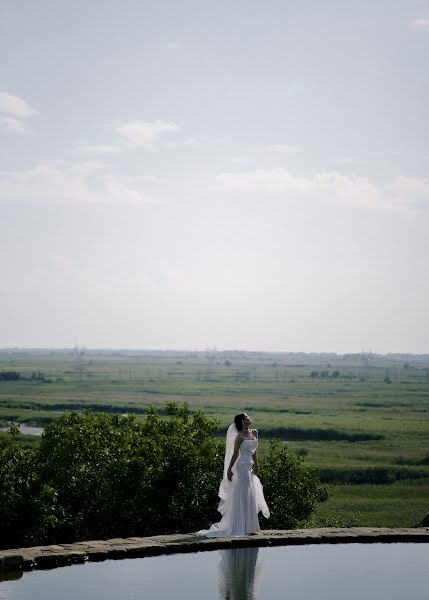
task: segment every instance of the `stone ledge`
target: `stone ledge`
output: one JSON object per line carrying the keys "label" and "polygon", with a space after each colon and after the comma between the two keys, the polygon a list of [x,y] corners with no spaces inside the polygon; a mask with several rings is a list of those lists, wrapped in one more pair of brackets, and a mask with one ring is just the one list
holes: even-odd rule
{"label": "stone ledge", "polygon": [[253,546],[276,546],[332,543],[369,543],[418,542],[429,543],[429,526],[419,528],[328,528],[289,530],[266,530],[252,536],[232,538],[207,538],[189,534],[160,535],[142,538],[135,537],[85,541],[68,544],[62,544],[5,550],[0,550],[0,579],[12,573],[22,576],[22,570],[53,568],[85,561],[145,557],[166,554],[237,548]]}

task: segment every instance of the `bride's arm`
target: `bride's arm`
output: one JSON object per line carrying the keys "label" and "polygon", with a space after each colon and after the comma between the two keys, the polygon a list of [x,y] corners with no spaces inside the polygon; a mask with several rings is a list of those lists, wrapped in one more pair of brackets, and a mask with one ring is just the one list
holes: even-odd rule
{"label": "bride's arm", "polygon": [[234,450],[227,473],[228,480],[231,481],[232,479],[233,474],[232,472],[232,468],[238,456],[240,446],[242,442],[242,438],[238,433],[234,443]]}

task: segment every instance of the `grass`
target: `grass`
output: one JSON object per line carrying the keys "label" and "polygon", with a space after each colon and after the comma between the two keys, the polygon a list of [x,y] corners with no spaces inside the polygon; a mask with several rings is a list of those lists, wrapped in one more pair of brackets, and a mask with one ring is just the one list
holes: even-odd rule
{"label": "grass", "polygon": [[429,478],[418,482],[396,482],[389,485],[339,485],[331,488],[332,495],[329,501],[319,507],[316,516],[316,522],[334,526],[393,527],[413,527],[419,523],[428,512],[429,484]]}
{"label": "grass", "polygon": [[[150,404],[161,408],[167,402],[187,402],[193,411],[201,410],[218,421],[222,430],[230,423],[234,414],[244,411],[250,412],[262,438],[260,449],[263,455],[269,437],[276,435],[285,440],[290,450],[305,457],[306,463],[318,468],[327,480],[341,481],[332,485],[332,498],[318,510],[317,519],[330,523],[343,521],[354,525],[409,526],[419,522],[428,512],[429,473],[427,442],[429,435],[429,357],[374,357],[369,361],[358,356],[266,354],[260,353],[113,352],[95,351],[82,353],[66,351],[0,351],[0,371],[18,371],[22,377],[17,381],[0,381],[0,425],[12,420],[24,423],[44,425],[67,409],[88,409],[122,413],[135,412],[141,415]],[[368,485],[364,482],[374,476],[380,474],[380,481],[389,480],[387,484]],[[43,374],[45,379],[31,379],[33,372]],[[350,479],[364,481],[358,485],[348,485]],[[311,376],[312,370],[319,373],[318,377]],[[321,378],[322,371],[328,371],[328,375]],[[392,383],[385,383],[387,373]],[[26,438],[25,443],[37,443]]]}

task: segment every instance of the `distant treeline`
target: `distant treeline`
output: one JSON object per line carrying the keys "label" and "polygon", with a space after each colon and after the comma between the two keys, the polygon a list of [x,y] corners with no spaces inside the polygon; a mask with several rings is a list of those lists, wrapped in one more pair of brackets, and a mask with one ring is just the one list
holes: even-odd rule
{"label": "distant treeline", "polygon": [[0,372],[0,381],[15,381],[20,379],[22,375],[18,372],[14,371],[2,371],[4,372]]}
{"label": "distant treeline", "polygon": [[9,370],[11,371],[0,371],[0,381],[13,381],[24,380],[41,381],[50,383],[53,380],[44,374],[40,372],[33,371],[31,376],[29,377],[23,375],[17,371]]}
{"label": "distant treeline", "polygon": [[274,438],[278,438],[289,441],[312,440],[323,440],[327,441],[336,440],[336,441],[343,440],[353,442],[376,440],[384,439],[383,435],[377,433],[375,434],[364,432],[348,432],[342,431],[332,428],[325,429],[319,428],[308,428],[286,427],[275,427],[267,430],[264,434],[265,437]]}
{"label": "distant treeline", "polygon": [[334,484],[348,484],[352,485],[367,484],[390,484],[396,481],[427,478],[429,474],[427,470],[408,468],[384,467],[372,467],[355,469],[351,468],[323,468],[319,470],[320,479],[323,483]]}
{"label": "distant treeline", "polygon": [[[56,418],[51,416],[41,415],[34,415],[30,417],[23,419],[15,413],[12,414],[2,413],[0,419],[0,426],[7,426],[11,422],[18,422],[25,425],[30,426],[43,427],[52,422]],[[4,403],[1,403],[2,408]]]}
{"label": "distant treeline", "polygon": [[233,350],[219,350],[212,348],[197,351],[175,350],[150,350],[140,349],[136,350],[126,349],[117,350],[107,348],[103,349],[77,348],[68,348],[46,349],[40,348],[26,349],[15,347],[17,348],[0,348],[0,355],[7,356],[19,356],[23,357],[34,356],[64,357],[66,359],[74,359],[78,356],[95,356],[121,358],[190,359],[219,358],[245,360],[261,359],[265,361],[282,360],[302,362],[315,360],[320,361],[332,361],[336,360],[349,361],[360,361],[365,358],[373,361],[379,359],[390,362],[397,361],[411,360],[418,363],[426,363],[429,359],[429,354],[395,353],[389,353],[385,354],[365,351],[341,354],[330,352],[280,352]]}
{"label": "distant treeline", "polygon": [[279,427],[276,427],[264,430],[263,437],[268,438],[277,438],[286,441],[306,441],[310,440],[339,441],[346,441],[355,442],[385,439],[383,435],[377,433],[375,434],[363,432],[350,432],[340,431],[333,428],[326,429],[318,428]]}

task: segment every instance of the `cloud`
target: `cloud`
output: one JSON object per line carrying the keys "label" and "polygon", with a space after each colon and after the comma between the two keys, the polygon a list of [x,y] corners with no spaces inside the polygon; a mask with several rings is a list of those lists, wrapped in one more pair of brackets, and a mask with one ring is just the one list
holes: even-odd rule
{"label": "cloud", "polygon": [[152,183],[156,183],[156,184],[165,182],[166,180],[166,178],[150,175],[142,175],[137,178],[145,182]]}
{"label": "cloud", "polygon": [[165,145],[169,148],[187,148],[191,149],[192,148],[200,145],[200,142],[195,138],[191,137],[182,141],[172,140],[168,141]]}
{"label": "cloud", "polygon": [[420,212],[429,206],[429,180],[402,176],[396,177],[391,184],[378,185],[363,177],[347,176],[335,171],[317,173],[309,177],[298,177],[283,168],[276,168],[269,170],[259,169],[238,173],[221,173],[216,176],[216,188],[267,194],[280,193],[286,196],[303,196],[321,201],[334,201],[338,203],[352,205],[375,210],[385,210],[408,214]]}
{"label": "cloud", "polygon": [[418,178],[402,176],[397,176],[393,182],[385,187],[385,192],[393,199],[393,205],[401,209],[408,210],[412,212],[420,212],[427,206],[429,206],[429,180]]}
{"label": "cloud", "polygon": [[0,116],[0,124],[6,129],[19,135],[27,135],[31,132],[26,125],[26,124],[19,120],[12,117]]}
{"label": "cloud", "polygon": [[416,18],[410,23],[410,27],[413,31],[422,32],[429,32],[429,15],[425,15],[427,16]]}
{"label": "cloud", "polygon": [[220,186],[235,189],[251,189],[270,192],[279,192],[289,190],[307,191],[310,184],[305,178],[297,178],[283,168],[276,168],[269,170],[259,169],[238,173],[236,172],[222,173],[216,176],[216,181]]}
{"label": "cloud", "polygon": [[90,144],[82,143],[77,146],[77,150],[84,153],[93,154],[109,154],[121,152],[123,151],[123,148],[117,145],[101,144]]}
{"label": "cloud", "polygon": [[26,135],[30,133],[29,128],[22,121],[39,113],[28,104],[25,100],[17,96],[4,92],[0,92],[0,125],[4,128],[19,135]]}
{"label": "cloud", "polygon": [[299,149],[295,146],[284,144],[274,144],[272,145],[267,146],[267,150],[272,152],[285,153],[296,153]]}
{"label": "cloud", "polygon": [[243,155],[239,155],[231,158],[231,163],[238,165],[248,165],[250,162],[250,160],[248,156]]}
{"label": "cloud", "polygon": [[151,122],[137,120],[132,121],[118,121],[114,122],[114,129],[116,133],[120,135],[125,142],[134,146],[142,146],[149,145],[155,142],[165,133],[177,132],[181,129],[176,123],[159,120]]}
{"label": "cloud", "polygon": [[21,98],[8,93],[0,92],[0,113],[9,115],[19,119],[24,119],[33,116],[39,112],[29,106],[25,100]]}
{"label": "cloud", "polygon": [[366,178],[345,176],[335,171],[321,173],[314,175],[311,181],[311,187],[314,192],[318,194],[320,193],[326,197],[331,197],[344,203],[362,206],[369,208],[375,208],[380,200],[378,187]]}
{"label": "cloud", "polygon": [[168,50],[172,50],[179,49],[181,46],[182,45],[177,42],[173,41],[170,41],[166,43],[164,47]]}
{"label": "cloud", "polygon": [[0,171],[0,197],[3,202],[30,202],[38,204],[82,204],[123,205],[127,204],[138,205],[153,202],[153,199],[142,191],[133,179],[121,178],[109,172],[107,165],[99,161],[90,161],[70,164],[60,161],[51,161],[37,164],[30,169],[18,171]]}

